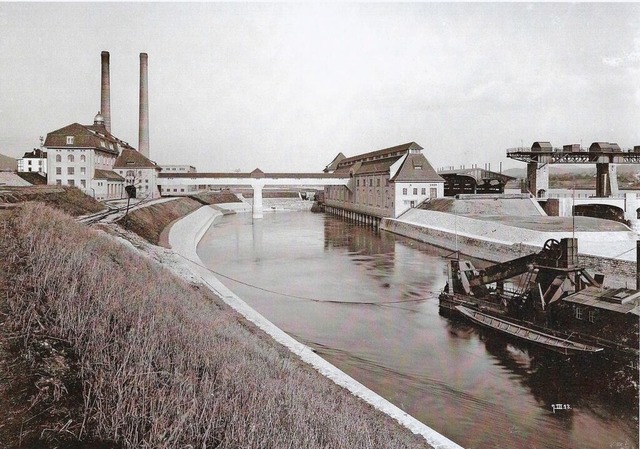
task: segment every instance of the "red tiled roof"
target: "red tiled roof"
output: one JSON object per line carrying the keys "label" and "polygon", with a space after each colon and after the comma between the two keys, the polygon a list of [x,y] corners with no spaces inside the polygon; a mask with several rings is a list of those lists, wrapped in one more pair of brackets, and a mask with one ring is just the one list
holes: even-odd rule
{"label": "red tiled roof", "polygon": [[160,167],[136,150],[132,149],[123,149],[120,155],[116,160],[114,164],[113,168],[155,168],[160,170]]}

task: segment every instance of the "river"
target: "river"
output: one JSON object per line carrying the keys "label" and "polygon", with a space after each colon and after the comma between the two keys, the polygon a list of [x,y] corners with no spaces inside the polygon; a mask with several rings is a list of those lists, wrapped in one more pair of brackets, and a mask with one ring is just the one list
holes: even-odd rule
{"label": "river", "polygon": [[466,448],[547,448],[605,449],[603,448],[638,448],[638,406],[637,389],[631,396],[625,388],[629,381],[619,369],[589,361],[572,360],[514,342],[503,336],[439,314],[437,295],[445,283],[448,251],[384,232],[377,232],[328,215],[305,212],[265,213],[264,219],[253,221],[250,214],[229,215],[218,220],[201,240],[197,252],[207,267],[220,274],[219,279],[257,311],[293,337],[313,348],[319,355],[427,425]]}

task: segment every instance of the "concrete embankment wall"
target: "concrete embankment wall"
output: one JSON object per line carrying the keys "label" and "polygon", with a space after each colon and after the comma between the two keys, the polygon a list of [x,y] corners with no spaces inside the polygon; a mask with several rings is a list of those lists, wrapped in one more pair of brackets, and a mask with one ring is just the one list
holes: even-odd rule
{"label": "concrete embankment wall", "polygon": [[[552,238],[559,240],[565,237],[573,237],[573,232],[542,232],[508,226],[501,224],[441,212],[414,210],[398,219],[382,219],[380,229],[408,237],[416,240],[452,250],[458,250],[462,253],[493,262],[504,262],[528,254],[540,251],[546,240]],[[605,245],[612,254],[625,251],[629,248],[635,250],[635,242],[632,233],[588,232],[576,232],[580,253],[580,261],[592,273],[602,273],[606,275],[606,285],[613,287],[635,287],[636,264],[634,251],[625,253],[626,259],[607,257],[587,253],[590,249],[595,252]]]}
{"label": "concrete embankment wall", "polygon": [[278,342],[282,344],[322,374],[396,420],[414,433],[423,436],[428,443],[435,448],[444,449],[463,449],[459,445],[446,438],[367,388],[316,354],[308,347],[298,342],[273,324],[249,306],[221,283],[203,264],[197,255],[196,248],[199,241],[214,221],[223,214],[220,210],[225,206],[219,204],[216,208],[205,206],[193,212],[175,223],[169,233],[169,243],[174,252],[182,256],[185,264],[190,270],[195,275],[217,295],[247,319],[263,330]]}

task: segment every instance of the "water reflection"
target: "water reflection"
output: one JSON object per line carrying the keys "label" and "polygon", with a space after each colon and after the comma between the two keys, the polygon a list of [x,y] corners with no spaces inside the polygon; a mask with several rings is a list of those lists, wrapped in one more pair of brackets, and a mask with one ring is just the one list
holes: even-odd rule
{"label": "water reflection", "polygon": [[[341,221],[333,217],[306,213],[266,214],[264,220],[252,223],[249,214],[225,217],[204,238],[197,251],[207,266],[243,283],[225,281],[230,288],[279,327],[316,350],[323,357],[425,423],[467,448],[579,448],[638,447],[638,391],[628,387],[637,381],[637,371],[625,372],[607,361],[569,359],[528,346],[439,313],[437,295],[446,281],[446,257],[449,251]],[[554,404],[567,404],[570,408],[553,411]],[[474,266],[485,266],[482,262],[474,260]]]}

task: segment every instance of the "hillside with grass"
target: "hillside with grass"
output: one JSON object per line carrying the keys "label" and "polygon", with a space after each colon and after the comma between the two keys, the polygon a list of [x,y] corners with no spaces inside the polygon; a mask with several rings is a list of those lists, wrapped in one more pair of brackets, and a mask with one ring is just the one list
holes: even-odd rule
{"label": "hillside with grass", "polygon": [[103,232],[75,222],[69,215],[40,203],[29,203],[0,217],[0,331],[0,448],[307,448],[428,448],[426,442],[324,377],[225,306],[207,290],[182,281],[156,263],[147,260]]}

